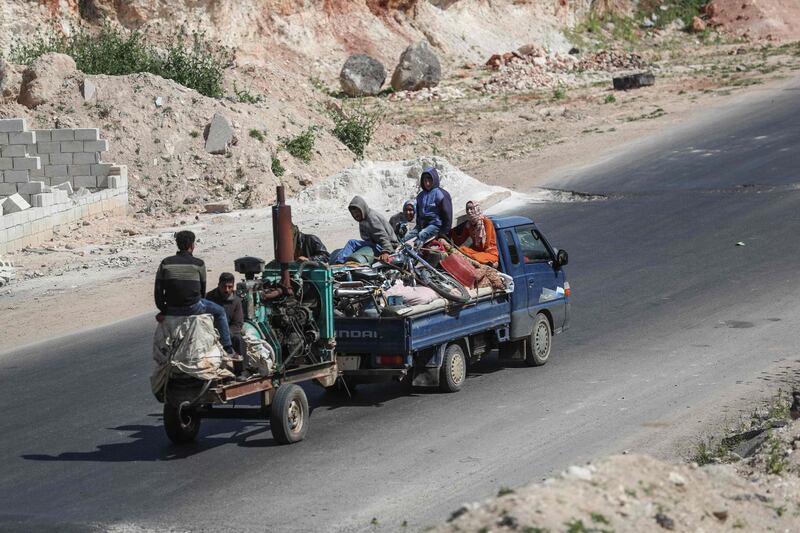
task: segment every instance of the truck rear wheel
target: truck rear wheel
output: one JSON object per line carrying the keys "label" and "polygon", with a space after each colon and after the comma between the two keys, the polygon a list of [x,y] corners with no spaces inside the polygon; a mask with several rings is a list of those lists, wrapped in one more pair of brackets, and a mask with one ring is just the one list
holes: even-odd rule
{"label": "truck rear wheel", "polygon": [[182,409],[167,402],[164,404],[163,413],[163,421],[165,430],[168,437],[174,444],[186,444],[194,441],[199,431],[201,419],[193,408],[186,408]]}
{"label": "truck rear wheel", "polygon": [[548,361],[551,349],[552,333],[549,321],[547,317],[542,313],[538,313],[536,317],[532,331],[526,347],[525,363],[529,366],[542,366]]}
{"label": "truck rear wheel", "polygon": [[306,394],[302,388],[294,384],[284,384],[279,387],[274,397],[271,405],[270,416],[271,431],[275,440],[281,444],[290,444],[304,439],[308,427],[309,409]]}
{"label": "truck rear wheel", "polygon": [[466,359],[463,351],[460,345],[456,344],[450,344],[445,351],[444,358],[442,364],[439,384],[441,392],[456,392],[460,390],[466,378]]}

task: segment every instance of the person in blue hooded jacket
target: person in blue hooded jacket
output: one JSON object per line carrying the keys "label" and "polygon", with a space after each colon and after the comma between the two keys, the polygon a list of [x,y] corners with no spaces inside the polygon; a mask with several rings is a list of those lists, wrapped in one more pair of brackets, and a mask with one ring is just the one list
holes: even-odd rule
{"label": "person in blue hooded jacket", "polygon": [[427,168],[421,173],[420,184],[422,191],[417,195],[416,216],[416,226],[405,235],[404,242],[415,238],[419,245],[440,234],[448,234],[452,226],[452,201],[449,193],[440,186],[440,178],[436,168]]}

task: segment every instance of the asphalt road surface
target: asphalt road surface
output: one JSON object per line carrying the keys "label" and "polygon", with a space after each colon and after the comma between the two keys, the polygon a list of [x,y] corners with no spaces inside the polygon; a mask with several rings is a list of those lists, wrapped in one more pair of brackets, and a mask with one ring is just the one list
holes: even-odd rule
{"label": "asphalt road surface", "polygon": [[161,426],[160,406],[149,393],[152,317],[140,317],[0,355],[0,529],[69,531],[148,528],[181,530],[352,531],[415,529],[443,520],[462,503],[491,496],[502,486],[513,486],[539,479],[572,464],[631,447],[645,452],[664,443],[671,431],[722,397],[735,396],[741,386],[796,360],[795,341],[799,325],[800,259],[800,89],[796,82],[709,123],[669,135],[558,184],[569,189],[603,195],[605,199],[528,206],[520,211],[536,220],[552,242],[570,252],[568,272],[573,292],[572,329],[556,339],[550,362],[542,368],[503,368],[491,358],[472,372],[463,390],[455,395],[411,393],[400,385],[362,387],[351,400],[335,399],[308,385],[313,412],[307,441],[291,446],[275,445],[267,422],[205,421],[197,444],[183,449],[170,446]]}

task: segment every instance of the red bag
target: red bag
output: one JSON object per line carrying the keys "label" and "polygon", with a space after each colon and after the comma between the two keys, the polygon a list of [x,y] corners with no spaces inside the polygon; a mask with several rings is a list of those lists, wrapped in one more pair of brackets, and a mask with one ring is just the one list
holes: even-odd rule
{"label": "red bag", "polygon": [[442,260],[439,265],[448,273],[468,289],[474,288],[476,281],[475,269],[471,264],[467,258],[459,254],[454,253]]}

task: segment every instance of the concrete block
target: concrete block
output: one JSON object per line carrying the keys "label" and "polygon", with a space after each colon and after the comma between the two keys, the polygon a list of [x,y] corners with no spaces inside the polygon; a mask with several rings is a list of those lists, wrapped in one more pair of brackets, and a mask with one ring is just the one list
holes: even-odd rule
{"label": "concrete block", "polygon": [[84,152],[84,141],[64,141],[60,143],[60,151],[63,153],[67,153]]}
{"label": "concrete block", "polygon": [[13,169],[13,160],[12,158],[0,157],[0,171]]}
{"label": "concrete block", "polygon": [[75,129],[55,129],[51,131],[51,141],[70,141],[75,140]]}
{"label": "concrete block", "polygon": [[25,144],[27,154],[31,156],[35,156],[38,155],[37,144],[27,144],[26,146]]}
{"label": "concrete block", "polygon": [[26,170],[4,170],[3,173],[4,181],[7,183],[23,183],[29,181],[29,172]]}
{"label": "concrete block", "polygon": [[8,183],[2,182],[0,185],[0,196],[6,197],[12,195],[16,193],[17,185],[16,183]]}
{"label": "concrete block", "polygon": [[73,154],[73,163],[77,165],[80,164],[88,164],[93,165],[98,163],[99,159],[98,154],[94,152],[88,153],[83,152]]}
{"label": "concrete block", "polygon": [[96,176],[75,176],[72,181],[75,188],[79,188],[83,187],[90,188],[97,188],[97,180]]}
{"label": "concrete block", "polygon": [[92,165],[69,165],[67,169],[67,174],[70,176],[85,176],[93,174],[92,169]]}
{"label": "concrete block", "polygon": [[3,132],[0,132],[0,145],[7,145],[8,143],[8,134]]}
{"label": "concrete block", "polygon": [[52,186],[50,190],[57,191],[64,191],[69,195],[73,194],[73,188],[71,183],[69,181],[61,183]]}
{"label": "concrete block", "polygon": [[55,165],[66,165],[73,164],[74,160],[73,156],[77,154],[69,153],[49,153],[50,164]]}
{"label": "concrete block", "polygon": [[43,142],[37,143],[37,147],[36,149],[38,154],[42,154],[59,153],[60,151],[60,142],[51,142]]}
{"label": "concrete block", "polygon": [[36,134],[37,143],[48,142],[52,140],[51,134],[51,130],[44,130],[36,129],[38,130],[33,130]]}
{"label": "concrete block", "polygon": [[99,140],[99,128],[91,128],[89,129],[78,129],[74,130],[74,135],[75,140],[90,141],[95,141]]}
{"label": "concrete block", "polygon": [[114,165],[107,163],[99,163],[101,164],[91,165],[91,174],[98,176],[108,176],[111,172]]}
{"label": "concrete block", "polygon": [[44,170],[40,168],[40,169],[29,170],[29,177],[30,179],[41,178],[43,178],[38,181],[46,181],[45,179]]}
{"label": "concrete block", "polygon": [[37,155],[28,154],[32,157],[38,157],[40,161],[40,168],[44,169],[43,168],[43,167],[50,164],[50,154],[45,153],[43,154],[35,154]]}
{"label": "concrete block", "polygon": [[3,205],[3,212],[7,214],[7,213],[11,213],[11,214],[20,212],[30,208],[30,204],[23,199],[20,194],[13,194],[4,200]]}
{"label": "concrete block", "polygon": [[22,183],[17,186],[17,192],[24,195],[33,195],[48,192],[50,188],[40,181],[32,181],[27,183]]}
{"label": "concrete block", "polygon": [[37,170],[41,168],[40,161],[38,157],[18,157],[13,159],[13,166],[14,170]]}
{"label": "concrete block", "polygon": [[49,184],[52,186],[57,186],[63,184],[71,184],[71,178],[68,176],[54,176],[49,178]]}
{"label": "concrete block", "polygon": [[17,132],[9,133],[9,145],[24,145],[36,143],[36,138],[34,132],[20,131],[22,132]]}
{"label": "concrete block", "polygon": [[[35,194],[31,196],[32,200],[31,204],[34,207],[44,208],[45,207],[49,207],[53,205],[55,199],[53,194],[49,193],[43,193],[41,194]],[[36,233],[39,233],[43,228],[40,227]]]}
{"label": "concrete block", "polygon": [[0,148],[0,154],[4,157],[23,157],[27,155],[27,150],[25,146],[21,145],[8,145]]}
{"label": "concrete block", "polygon": [[108,150],[107,140],[99,140],[97,141],[86,141],[82,144],[84,145],[82,151],[87,152],[103,152]]}
{"label": "concrete block", "polygon": [[23,132],[26,128],[26,124],[25,119],[0,119],[0,132]]}
{"label": "concrete block", "polygon": [[96,176],[97,180],[98,187],[101,188],[105,189],[109,188],[109,179],[113,177],[109,176]]}
{"label": "concrete block", "polygon": [[68,176],[68,165],[49,165],[45,167],[45,176],[50,177],[55,177]]}
{"label": "concrete block", "polygon": [[54,189],[53,188],[52,193],[55,204],[59,204],[69,202],[69,194],[66,190]]}

